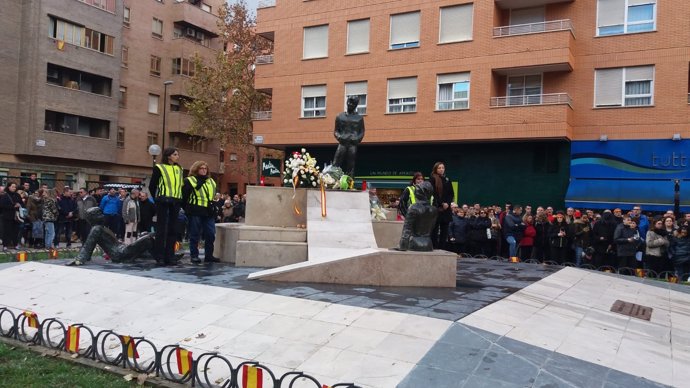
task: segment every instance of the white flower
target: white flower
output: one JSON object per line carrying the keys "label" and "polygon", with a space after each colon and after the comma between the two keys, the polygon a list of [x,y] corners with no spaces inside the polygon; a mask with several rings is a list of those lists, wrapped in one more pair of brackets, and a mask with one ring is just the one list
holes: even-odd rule
{"label": "white flower", "polygon": [[312,181],[315,180],[314,176],[311,176],[310,178]]}
{"label": "white flower", "polygon": [[284,183],[288,183],[290,181],[288,179],[284,179]]}
{"label": "white flower", "polygon": [[316,187],[316,185],[317,185],[315,181],[313,183],[312,181],[312,186]]}
{"label": "white flower", "polygon": [[301,148],[301,152],[304,153],[306,152],[306,149],[305,148]]}

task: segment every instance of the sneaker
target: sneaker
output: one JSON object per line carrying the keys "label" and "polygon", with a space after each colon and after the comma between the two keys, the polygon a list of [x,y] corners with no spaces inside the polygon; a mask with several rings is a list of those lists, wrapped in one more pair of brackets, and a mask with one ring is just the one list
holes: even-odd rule
{"label": "sneaker", "polygon": [[205,258],[204,262],[205,261],[207,263],[217,263],[221,262],[220,259],[212,256],[209,258]]}
{"label": "sneaker", "polygon": [[193,257],[192,259],[191,257],[191,262],[194,264],[200,264],[201,262],[201,260],[197,257]]}

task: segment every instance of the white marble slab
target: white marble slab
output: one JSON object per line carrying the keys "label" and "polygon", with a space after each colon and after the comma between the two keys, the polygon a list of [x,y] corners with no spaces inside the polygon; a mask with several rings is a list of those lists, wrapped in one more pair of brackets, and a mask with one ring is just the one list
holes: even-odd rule
{"label": "white marble slab", "polygon": [[[536,346],[671,386],[688,386],[690,365],[690,295],[626,279],[573,268],[564,269],[460,320],[462,323]],[[618,299],[654,308],[650,322],[610,312],[612,304]]]}
{"label": "white marble slab", "polygon": [[111,329],[120,334],[143,336],[160,346],[178,343],[197,354],[216,351],[236,363],[254,359],[270,367],[279,376],[288,371],[299,370],[322,379],[322,383],[353,382],[368,388],[387,388],[396,386],[410,371],[426,352],[443,334],[452,322],[401,313],[375,310],[241,290],[144,278],[81,268],[65,267],[34,262],[30,262],[0,270],[0,306],[10,307],[16,314],[26,309],[33,309],[41,318],[58,317],[66,323],[79,322],[96,329]]}

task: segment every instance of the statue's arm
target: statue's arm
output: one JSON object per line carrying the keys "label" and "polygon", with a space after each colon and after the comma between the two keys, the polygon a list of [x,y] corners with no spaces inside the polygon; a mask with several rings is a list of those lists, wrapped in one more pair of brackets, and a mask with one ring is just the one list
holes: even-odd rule
{"label": "statue's arm", "polygon": [[363,139],[365,134],[365,130],[364,119],[360,117],[360,119],[358,123],[359,124],[357,128],[356,134],[356,138],[354,139],[355,143],[360,143]]}

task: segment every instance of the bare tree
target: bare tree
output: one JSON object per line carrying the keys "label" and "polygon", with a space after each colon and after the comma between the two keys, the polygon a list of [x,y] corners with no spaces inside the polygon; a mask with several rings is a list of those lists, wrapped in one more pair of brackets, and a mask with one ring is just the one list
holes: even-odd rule
{"label": "bare tree", "polygon": [[218,25],[224,50],[218,52],[213,61],[204,62],[199,56],[195,57],[195,75],[192,79],[188,88],[190,100],[186,102],[186,106],[193,119],[188,134],[217,139],[222,147],[246,148],[252,144],[252,112],[266,107],[269,103],[269,96],[254,89],[254,71],[256,56],[271,51],[272,42],[255,34],[255,19],[250,15],[244,0],[231,4],[225,4],[219,11],[220,20]]}

